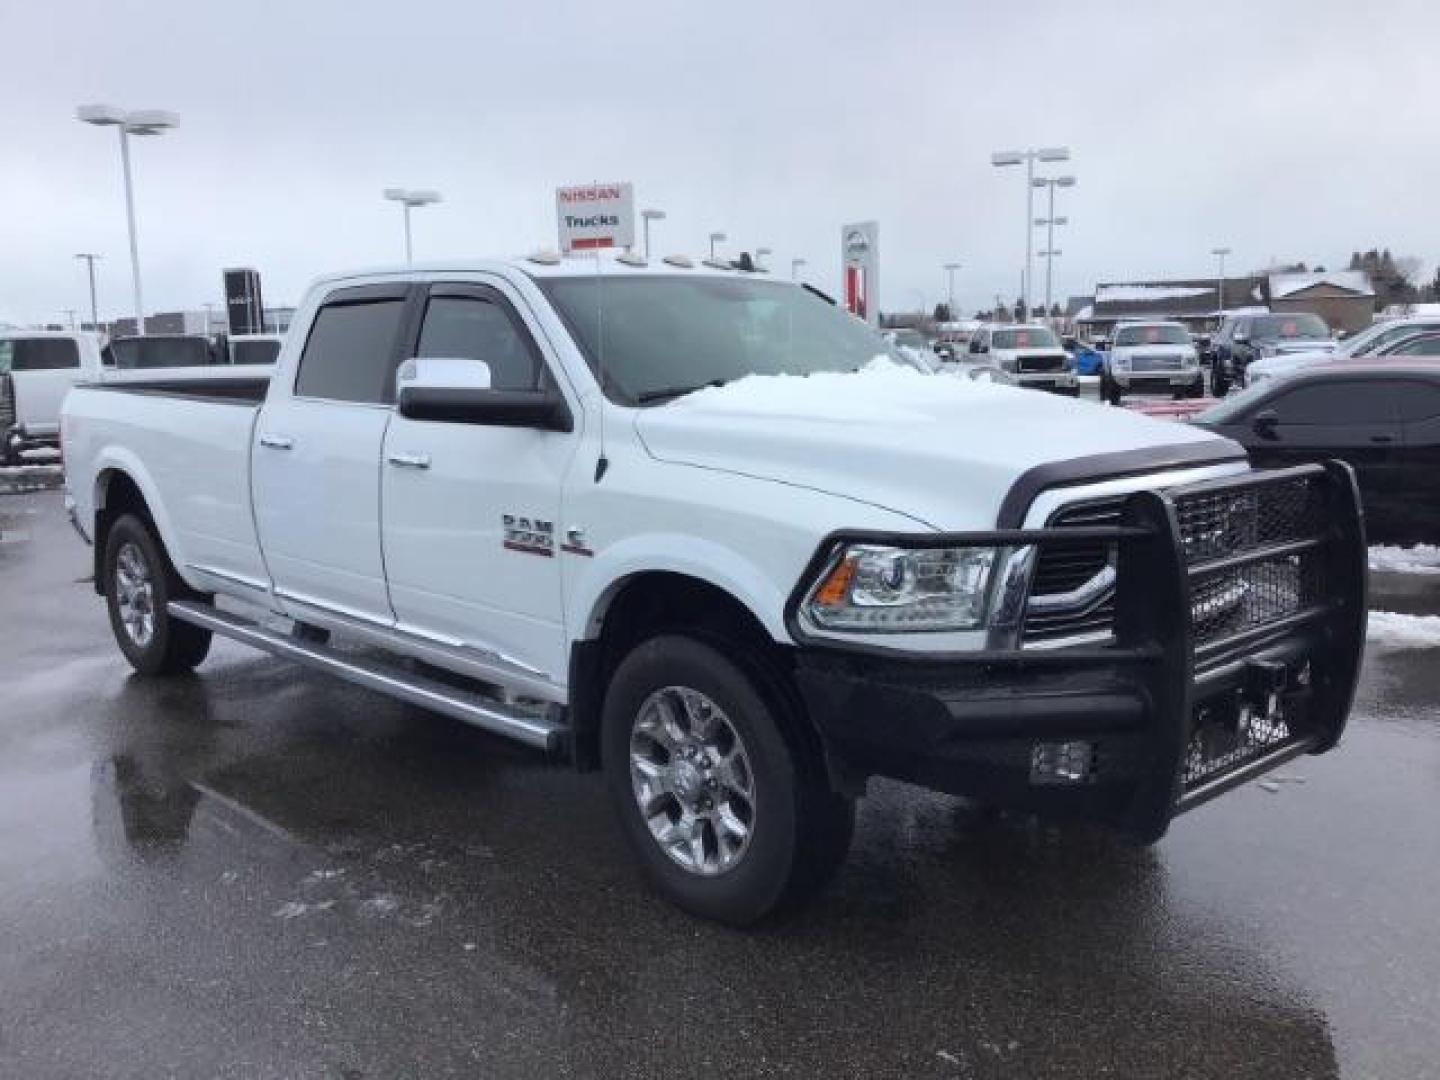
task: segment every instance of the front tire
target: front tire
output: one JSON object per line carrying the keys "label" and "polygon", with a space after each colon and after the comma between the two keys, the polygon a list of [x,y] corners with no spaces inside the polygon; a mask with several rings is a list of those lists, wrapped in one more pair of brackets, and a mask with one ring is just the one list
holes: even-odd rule
{"label": "front tire", "polygon": [[150,524],[138,516],[126,514],[112,526],[107,535],[104,554],[105,594],[112,628],[116,641],[131,666],[142,675],[166,675],[191,670],[205,659],[213,637],[210,631],[173,618],[168,612],[169,601],[191,595],[174,570]]}
{"label": "front tire", "polygon": [[1117,406],[1121,405],[1122,395],[1118,383],[1107,376],[1102,376],[1101,389],[1102,399],[1111,406]]}
{"label": "front tire", "polygon": [[607,785],[622,829],[647,878],[666,898],[693,914],[736,926],[750,925],[782,907],[797,903],[825,883],[846,857],[853,829],[854,802],[830,790],[821,764],[807,746],[794,709],[759,668],[693,637],[666,634],[640,643],[621,661],[608,686],[602,720],[602,749]]}

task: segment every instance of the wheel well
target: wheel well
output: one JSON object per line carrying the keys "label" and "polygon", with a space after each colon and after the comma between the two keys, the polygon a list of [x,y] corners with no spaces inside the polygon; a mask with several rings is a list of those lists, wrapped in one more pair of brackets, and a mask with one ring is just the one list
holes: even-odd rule
{"label": "wheel well", "polygon": [[94,571],[94,587],[96,592],[103,595],[105,591],[104,570],[104,553],[109,531],[120,518],[129,513],[137,514],[154,528],[153,517],[142,493],[131,477],[119,469],[111,469],[103,472],[97,480],[93,545]]}
{"label": "wheel well", "polygon": [[[751,669],[769,693],[782,696],[790,716],[805,717],[805,712],[789,676],[793,664],[789,649],[775,642],[758,618],[735,596],[708,582],[684,574],[657,571],[637,574],[624,581],[605,608],[593,639],[572,645],[570,680],[570,714],[575,764],[583,769],[599,768],[599,731],[605,691],[614,670],[635,645],[660,633],[682,632],[724,648],[727,655]],[[805,731],[795,733],[819,751],[818,735],[809,723],[804,724]]]}

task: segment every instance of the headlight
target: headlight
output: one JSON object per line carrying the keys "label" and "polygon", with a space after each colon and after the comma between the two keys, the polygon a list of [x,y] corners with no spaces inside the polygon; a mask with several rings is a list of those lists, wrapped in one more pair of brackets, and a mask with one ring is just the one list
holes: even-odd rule
{"label": "headlight", "polygon": [[997,549],[972,547],[915,549],[856,544],[843,549],[808,592],[801,611],[817,629],[861,633],[887,633],[974,630],[985,622],[990,577]]}
{"label": "headlight", "polygon": [[1129,370],[1130,366],[1130,359],[1128,355],[1124,354],[1118,354],[1112,357],[1112,366],[1117,370]]}
{"label": "headlight", "polygon": [[1197,352],[1192,351],[1182,355],[1182,365],[1185,367],[1199,367],[1199,356]]}

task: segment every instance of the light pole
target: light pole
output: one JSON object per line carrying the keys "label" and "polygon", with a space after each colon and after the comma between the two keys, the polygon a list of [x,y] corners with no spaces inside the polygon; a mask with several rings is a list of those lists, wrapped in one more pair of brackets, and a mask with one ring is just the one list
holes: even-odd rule
{"label": "light pole", "polygon": [[95,104],[78,107],[76,115],[80,121],[98,126],[112,126],[117,128],[119,135],[131,260],[137,335],[144,336],[143,301],[129,149],[129,135],[144,136],[155,135],[178,125],[178,115],[162,110],[147,110],[127,111],[111,105]]}
{"label": "light pole", "polygon": [[1047,229],[1047,250],[1040,254],[1046,259],[1045,311],[1048,318],[1052,304],[1053,257],[1062,254],[1054,247],[1054,226],[1068,224],[1068,217],[1056,217],[1054,204],[1056,187],[1070,188],[1076,185],[1076,179],[1072,174],[1057,177],[1035,178],[1032,182],[1032,186],[1038,188],[1048,188],[1048,216],[1043,219],[1036,219],[1035,224],[1039,226],[1044,225]]}
{"label": "light pole", "polygon": [[644,248],[644,253],[647,260],[652,257],[650,225],[652,221],[666,220],[666,212],[658,209],[642,209],[641,214],[643,226]]}
{"label": "light pole", "polygon": [[715,259],[716,255],[715,249],[718,242],[726,242],[727,236],[723,231],[716,231],[709,234],[709,256],[712,261]]}
{"label": "light pole", "polygon": [[103,257],[97,253],[77,253],[74,258],[86,260],[88,274],[92,330],[98,331],[98,312],[94,264],[96,260]]}
{"label": "light pole", "polygon": [[943,268],[947,271],[947,310],[949,311],[951,320],[955,320],[954,277],[955,271],[961,268],[962,264],[958,262],[945,263]]}
{"label": "light pole", "polygon": [[1218,258],[1217,295],[1217,330],[1219,324],[1223,319],[1223,315],[1225,308],[1224,291],[1225,271],[1225,257],[1232,253],[1230,247],[1215,247],[1210,253]]}
{"label": "light pole", "polygon": [[802,257],[798,257],[791,260],[791,276],[792,280],[797,280],[799,269],[807,264],[807,260]]}
{"label": "light pole", "polygon": [[441,202],[441,193],[430,189],[417,190],[398,188],[386,188],[382,193],[385,199],[402,203],[403,209],[405,253],[407,266],[413,262],[410,212],[414,208]]}
{"label": "light pole", "polygon": [[1069,160],[1070,152],[1067,147],[1051,147],[992,153],[992,166],[1005,167],[1024,164],[1026,168],[1026,224],[1025,263],[1022,285],[1022,298],[1025,309],[1024,317],[1028,319],[1031,305],[1033,237],[1031,221],[1033,217],[1034,164],[1037,160],[1043,162],[1059,162]]}

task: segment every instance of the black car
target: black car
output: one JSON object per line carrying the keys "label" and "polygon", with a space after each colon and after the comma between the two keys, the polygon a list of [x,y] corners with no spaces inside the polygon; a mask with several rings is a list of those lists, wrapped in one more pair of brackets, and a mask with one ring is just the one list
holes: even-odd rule
{"label": "black car", "polygon": [[1233,385],[1246,385],[1245,371],[1253,360],[1293,352],[1312,352],[1334,347],[1334,341],[1324,320],[1311,313],[1261,313],[1228,316],[1212,341],[1210,352],[1212,358],[1211,391],[1214,396],[1223,397]]}
{"label": "black car", "polygon": [[1356,468],[1370,540],[1380,544],[1440,543],[1440,361],[1387,359],[1330,362],[1262,383],[1230,397],[1195,417],[1192,422],[1241,442],[1256,466],[1280,467],[1339,458]]}

